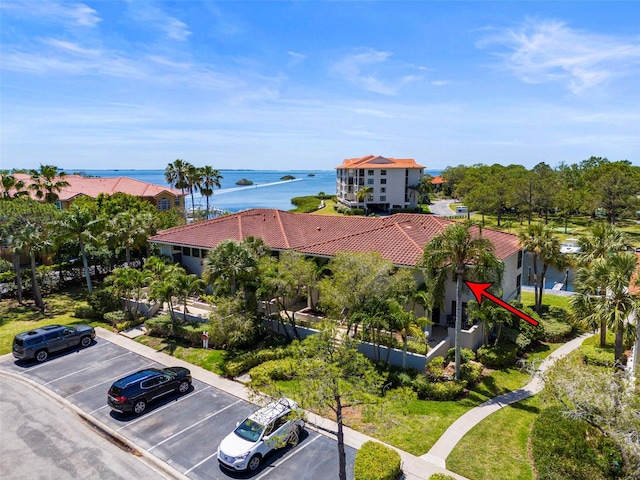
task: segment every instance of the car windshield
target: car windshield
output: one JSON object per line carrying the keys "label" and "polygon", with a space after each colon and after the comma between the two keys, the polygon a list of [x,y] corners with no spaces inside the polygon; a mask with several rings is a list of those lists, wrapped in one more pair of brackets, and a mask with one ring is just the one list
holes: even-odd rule
{"label": "car windshield", "polygon": [[238,426],[234,432],[238,436],[243,439],[251,442],[255,442],[259,440],[261,434],[265,427],[262,425],[250,419],[246,419],[243,423]]}

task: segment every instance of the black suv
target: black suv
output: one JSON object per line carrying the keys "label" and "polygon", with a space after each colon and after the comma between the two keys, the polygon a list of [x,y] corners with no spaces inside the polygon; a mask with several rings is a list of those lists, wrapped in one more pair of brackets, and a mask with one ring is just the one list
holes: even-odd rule
{"label": "black suv", "polygon": [[65,326],[57,325],[51,325],[18,334],[14,337],[12,350],[13,356],[20,360],[30,360],[35,359],[40,362],[44,362],[48,358],[49,354],[58,351],[77,346],[88,347],[92,342],[95,337],[95,332],[94,328],[88,325]]}
{"label": "black suv", "polygon": [[113,383],[108,392],[107,401],[112,410],[122,413],[129,412],[140,414],[145,410],[148,403],[155,399],[168,394],[176,392],[183,394],[187,392],[190,388],[192,380],[189,369],[182,367],[169,367],[162,369],[147,368],[122,378]]}

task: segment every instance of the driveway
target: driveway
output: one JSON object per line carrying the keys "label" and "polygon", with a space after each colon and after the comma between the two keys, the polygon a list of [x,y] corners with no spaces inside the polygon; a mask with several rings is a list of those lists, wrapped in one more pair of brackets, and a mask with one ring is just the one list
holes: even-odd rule
{"label": "driveway", "polygon": [[[171,395],[149,405],[141,416],[124,415],[112,412],[106,403],[107,390],[114,380],[143,368],[166,366],[97,336],[95,344],[85,349],[80,349],[53,356],[43,364],[19,364],[10,356],[0,357],[0,369],[37,383],[69,402],[92,419],[95,424],[135,445],[143,455],[156,461],[179,478],[206,479],[252,478],[258,480],[268,479],[323,480],[337,476],[338,455],[336,441],[307,428],[298,446],[281,450],[267,457],[258,471],[251,475],[229,472],[220,467],[216,457],[216,450],[219,443],[242,419],[256,409],[255,405],[195,378],[191,389],[185,396]],[[354,448],[346,446],[348,478],[353,478]]]}

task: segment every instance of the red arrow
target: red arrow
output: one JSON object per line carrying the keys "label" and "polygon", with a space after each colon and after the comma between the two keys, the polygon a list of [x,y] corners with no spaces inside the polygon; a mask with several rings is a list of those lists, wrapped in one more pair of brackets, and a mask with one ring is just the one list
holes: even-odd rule
{"label": "red arrow", "polygon": [[527,315],[523,312],[510,305],[499,298],[486,291],[490,287],[494,284],[490,283],[478,283],[467,281],[465,283],[474,295],[479,304],[482,302],[482,297],[484,296],[511,312],[535,326],[538,326],[538,321]]}

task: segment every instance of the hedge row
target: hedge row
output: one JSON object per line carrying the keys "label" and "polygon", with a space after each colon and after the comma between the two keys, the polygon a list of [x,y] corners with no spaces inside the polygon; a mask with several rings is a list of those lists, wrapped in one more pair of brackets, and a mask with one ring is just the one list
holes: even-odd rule
{"label": "hedge row", "polygon": [[231,378],[236,377],[267,361],[282,359],[289,355],[287,348],[276,348],[272,349],[248,352],[238,356],[224,364],[224,374]]}
{"label": "hedge row", "polygon": [[174,324],[168,316],[160,316],[146,321],[145,324],[150,335],[162,337],[166,338],[171,337],[175,337],[192,346],[201,346],[203,326],[199,324]]}
{"label": "hedge row", "polygon": [[611,367],[615,364],[614,354],[607,350],[590,345],[583,345],[580,349],[580,354],[584,363],[589,365]]}
{"label": "hedge row", "polygon": [[543,319],[540,323],[543,330],[543,339],[548,342],[555,343],[561,342],[569,338],[572,334],[573,330],[572,326],[567,323],[550,319]]}
{"label": "hedge row", "polygon": [[516,355],[518,346],[504,343],[497,346],[484,346],[478,349],[477,356],[478,354],[478,360],[487,367],[500,369],[501,368],[505,368],[515,364]]}
{"label": "hedge row", "polygon": [[395,480],[402,474],[401,465],[401,457],[397,451],[380,443],[371,441],[366,441],[356,453],[354,468],[354,480]]}

